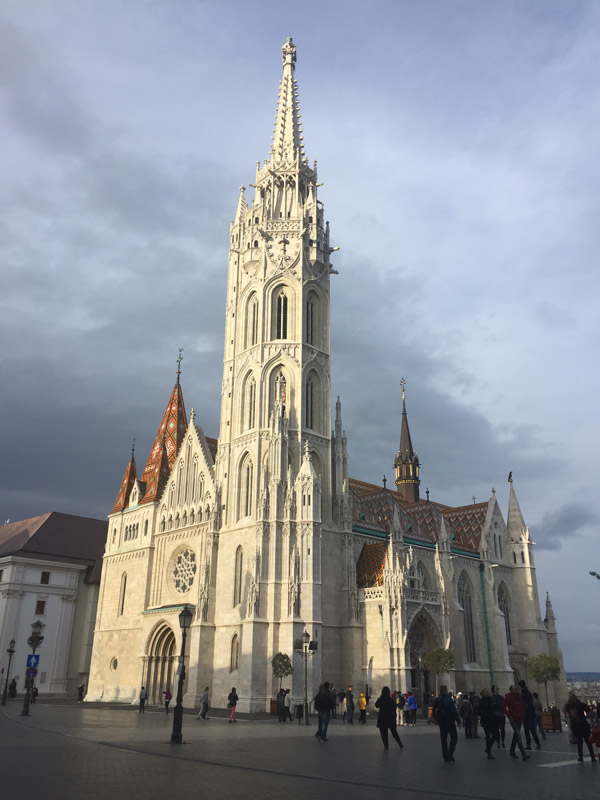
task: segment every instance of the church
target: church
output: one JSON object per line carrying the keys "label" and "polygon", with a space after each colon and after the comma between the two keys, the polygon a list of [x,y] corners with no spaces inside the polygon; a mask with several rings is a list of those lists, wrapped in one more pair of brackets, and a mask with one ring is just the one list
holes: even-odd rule
{"label": "church", "polygon": [[[185,603],[194,610],[186,644],[185,707],[197,706],[204,687],[209,685],[212,705],[223,708],[232,685],[238,689],[240,712],[268,711],[279,686],[270,662],[279,651],[290,655],[295,670],[288,680],[294,704],[303,702],[305,665],[296,650],[305,630],[310,635],[312,655],[308,662],[308,696],[313,697],[324,679],[340,687],[412,689],[420,699],[435,687],[435,678],[424,669],[423,655],[436,648],[452,650],[455,668],[442,678],[453,690],[477,690],[496,682],[504,692],[515,679],[527,678],[527,658],[545,652],[562,660],[550,598],[541,616],[532,543],[511,480],[508,513],[504,518],[493,491],[488,502],[453,508],[420,496],[419,457],[411,441],[403,382],[399,450],[389,456],[396,470],[393,489],[350,478],[347,441],[339,397],[333,415],[330,373],[330,277],[334,273],[329,225],[318,192],[317,164],[306,157],[300,120],[295,45],[289,38],[282,48],[283,65],[270,158],[257,163],[251,200],[242,186],[230,232],[220,427],[217,440],[207,436],[194,412],[186,413],[179,370],[145,466],[139,474],[133,451],[109,518],[87,700],[135,702],[142,684],[148,689],[150,702],[160,703],[162,691],[174,687],[181,644],[178,616]],[[563,682],[548,686],[559,700]]]}

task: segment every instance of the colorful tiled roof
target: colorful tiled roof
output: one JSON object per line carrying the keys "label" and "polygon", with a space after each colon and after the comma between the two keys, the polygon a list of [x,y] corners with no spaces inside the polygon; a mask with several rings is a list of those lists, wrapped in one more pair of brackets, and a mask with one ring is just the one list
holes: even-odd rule
{"label": "colorful tiled roof", "polygon": [[127,506],[132,489],[137,477],[135,460],[133,454],[127,465],[122,481],[113,509],[110,513],[113,513],[121,511]]}
{"label": "colorful tiled roof", "polygon": [[453,534],[452,538],[457,547],[467,550],[478,551],[488,508],[488,502],[453,508],[449,508],[442,511],[444,518],[447,522]]}
{"label": "colorful tiled roof", "polygon": [[173,389],[171,396],[167,405],[152,448],[141,479],[146,485],[146,492],[140,503],[147,503],[159,499],[175,459],[187,427],[187,420],[181,387],[178,381]]}
{"label": "colorful tiled roof", "polygon": [[362,588],[382,585],[387,545],[379,542],[374,544],[365,544],[359,557],[356,569],[357,587]]}

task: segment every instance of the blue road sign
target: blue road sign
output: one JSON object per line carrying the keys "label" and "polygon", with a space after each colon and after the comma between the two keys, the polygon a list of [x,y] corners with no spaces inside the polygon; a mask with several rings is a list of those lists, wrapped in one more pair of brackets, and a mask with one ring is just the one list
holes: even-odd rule
{"label": "blue road sign", "polygon": [[36,654],[36,655],[31,654],[27,656],[27,667],[38,667],[39,663],[40,656]]}
{"label": "blue road sign", "polygon": [[26,677],[31,680],[37,676],[38,671],[36,667],[28,667],[26,671]]}

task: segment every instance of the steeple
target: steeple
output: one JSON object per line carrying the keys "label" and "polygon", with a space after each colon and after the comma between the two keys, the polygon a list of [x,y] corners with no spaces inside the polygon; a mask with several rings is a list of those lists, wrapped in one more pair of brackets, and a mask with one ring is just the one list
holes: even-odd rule
{"label": "steeple", "polygon": [[134,455],[134,449],[135,439],[133,439],[131,457],[127,465],[115,503],[110,513],[114,513],[122,511],[127,506],[132,489],[137,477],[135,460]]}
{"label": "steeple", "polygon": [[419,487],[420,483],[419,474],[419,460],[418,455],[413,449],[407,417],[405,398],[405,382],[404,377],[401,381],[402,391],[402,417],[400,443],[394,464],[396,471],[396,486],[398,491],[408,503],[414,503],[419,501]]}
{"label": "steeple", "polygon": [[546,602],[546,613],[544,621],[546,628],[549,632],[556,632],[556,619],[553,610],[552,604],[550,598],[549,593],[547,593]]}
{"label": "steeple", "polygon": [[187,421],[180,381],[181,350],[178,360],[177,380],[166,407],[151,451],[141,479],[146,485],[146,491],[140,504],[150,502],[159,499],[177,454],[187,426]]}
{"label": "steeple", "polygon": [[507,525],[510,540],[515,542],[529,539],[529,534],[513,486],[512,475],[512,471],[509,475],[510,490]]}
{"label": "steeple", "polygon": [[283,74],[280,86],[275,125],[271,151],[271,157],[273,161],[281,161],[294,162],[305,158],[299,109],[298,88],[294,75],[296,56],[296,48],[290,36],[282,48]]}

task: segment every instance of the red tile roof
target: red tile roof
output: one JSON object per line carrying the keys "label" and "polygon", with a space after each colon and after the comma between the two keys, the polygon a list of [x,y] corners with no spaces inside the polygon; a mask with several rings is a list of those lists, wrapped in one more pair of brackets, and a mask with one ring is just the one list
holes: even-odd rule
{"label": "red tile roof", "polygon": [[187,420],[181,387],[179,383],[176,383],[166,408],[141,479],[146,485],[146,492],[139,504],[151,502],[160,498],[187,427]]}
{"label": "red tile roof", "polygon": [[371,587],[383,584],[383,574],[387,545],[382,543],[364,544],[358,560],[356,570],[357,588]]}
{"label": "red tile roof", "polygon": [[133,455],[126,468],[120,488],[113,508],[110,513],[113,513],[121,511],[128,505],[130,495],[137,476],[135,460]]}

